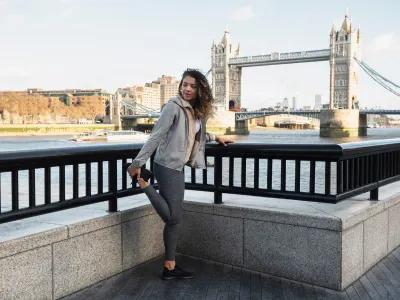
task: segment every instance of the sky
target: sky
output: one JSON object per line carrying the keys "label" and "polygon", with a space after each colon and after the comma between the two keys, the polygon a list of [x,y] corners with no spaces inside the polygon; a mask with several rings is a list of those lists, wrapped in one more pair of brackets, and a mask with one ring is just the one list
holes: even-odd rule
{"label": "sky", "polygon": [[[362,59],[382,75],[400,85],[400,0],[367,1],[355,0],[316,1],[312,0],[294,1],[256,0],[252,1],[220,0],[185,1],[175,0],[164,1],[108,0],[0,0],[0,90],[25,90],[29,88],[55,89],[76,88],[103,88],[113,93],[119,87],[150,82],[164,74],[179,77],[187,67],[198,68],[206,73],[210,69],[212,41],[220,42],[225,29],[229,30],[233,44],[240,43],[241,56],[268,54],[272,52],[282,52],[324,49],[329,48],[329,34],[333,23],[339,28],[348,10],[353,26],[360,26]],[[285,97],[296,97],[298,105],[314,105],[314,94],[322,94],[324,103],[329,101],[329,61],[309,63],[244,68],[242,76],[242,106],[252,109],[271,106]],[[360,75],[360,103],[362,107],[400,108],[400,98],[388,92],[370,79],[364,72]]]}

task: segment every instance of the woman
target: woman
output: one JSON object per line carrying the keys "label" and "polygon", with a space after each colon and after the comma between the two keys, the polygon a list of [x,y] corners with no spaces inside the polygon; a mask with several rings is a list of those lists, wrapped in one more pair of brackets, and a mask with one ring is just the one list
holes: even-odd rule
{"label": "woman", "polygon": [[[139,184],[149,199],[156,211],[165,223],[163,235],[165,250],[165,258],[162,279],[192,278],[193,274],[182,269],[175,264],[175,253],[178,237],[178,232],[183,216],[183,210],[182,206],[185,185],[183,169],[186,164],[194,168],[206,168],[205,153],[205,143],[209,141],[216,141],[224,145],[234,142],[231,139],[206,133],[206,120],[211,116],[213,99],[210,87],[205,76],[196,69],[187,69],[183,74],[179,86],[179,95],[172,98],[163,108],[159,119],[152,131],[151,135],[129,167],[128,171],[131,177],[137,176]],[[157,148],[153,170],[159,186],[159,193],[147,182],[139,176],[141,168]]]}

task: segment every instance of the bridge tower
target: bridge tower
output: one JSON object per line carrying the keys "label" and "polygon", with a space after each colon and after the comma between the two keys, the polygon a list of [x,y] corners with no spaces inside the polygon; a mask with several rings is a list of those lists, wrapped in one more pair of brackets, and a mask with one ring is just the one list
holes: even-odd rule
{"label": "bridge tower", "polygon": [[212,87],[213,95],[216,101],[215,104],[217,111],[240,110],[241,104],[241,68],[229,65],[230,58],[238,57],[240,51],[240,47],[239,43],[235,49],[231,42],[229,30],[225,30],[223,37],[220,43],[216,44],[213,42],[211,49],[212,75]]}
{"label": "bridge tower", "polygon": [[359,66],[353,58],[360,59],[360,32],[358,27],[357,31],[353,29],[349,17],[346,15],[340,30],[336,31],[334,24],[330,34],[330,47],[331,51],[330,60],[330,109],[358,109],[358,94]]}
{"label": "bridge tower", "polygon": [[329,109],[320,111],[320,136],[325,137],[340,137],[361,136],[366,135],[366,116],[359,113],[358,92],[359,68],[354,58],[360,59],[360,29],[354,30],[347,13],[340,29],[337,31],[333,25],[330,35],[330,96]]}
{"label": "bridge tower", "polygon": [[122,129],[121,118],[121,106],[122,96],[118,90],[113,99],[114,104],[112,106],[112,113],[111,111],[112,117],[112,122],[115,126],[117,130],[118,130]]}

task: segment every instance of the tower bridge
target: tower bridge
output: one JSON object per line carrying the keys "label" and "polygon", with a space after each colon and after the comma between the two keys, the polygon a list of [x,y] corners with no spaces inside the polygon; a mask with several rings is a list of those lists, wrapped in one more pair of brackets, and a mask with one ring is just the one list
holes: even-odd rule
{"label": "tower bridge", "polygon": [[330,84],[330,96],[329,109],[358,109],[358,93],[359,67],[357,63],[353,58],[360,60],[360,33],[359,29],[354,29],[347,14],[339,30],[333,26],[330,33],[330,41],[329,48],[315,50],[288,52],[275,52],[268,54],[248,56],[240,56],[240,45],[234,46],[231,41],[230,33],[226,30],[221,41],[219,44],[213,43],[211,49],[211,60],[212,88],[216,102],[217,109],[224,111],[240,111],[241,107],[241,86],[242,68],[247,67],[263,66],[285,64],[314,62],[319,61],[329,61],[330,65],[330,72],[329,76]]}
{"label": "tower bridge", "polygon": [[[329,61],[330,71],[328,76],[330,89],[329,109],[320,111],[294,111],[290,114],[309,116],[320,118],[321,128],[321,136],[340,136],[344,132],[346,136],[360,134],[359,127],[366,127],[366,120],[365,115],[371,113],[380,114],[400,114],[395,110],[370,111],[359,110],[359,76],[360,68],[366,72],[373,80],[395,95],[400,96],[400,86],[389,80],[381,75],[360,59],[360,30],[353,27],[348,16],[346,15],[341,26],[338,30],[333,25],[329,35],[329,48],[314,50],[287,52],[274,52],[267,54],[248,56],[240,56],[240,45],[235,46],[232,44],[229,31],[225,31],[220,43],[213,43],[211,49],[211,68],[208,73],[212,73],[212,90],[215,101],[216,112],[237,112],[234,118],[237,131],[247,132],[247,120],[261,116],[285,113],[289,112],[270,111],[261,113],[257,112],[241,112],[241,86],[242,68],[250,67],[323,61]],[[115,111],[119,112],[123,111],[123,118],[129,120],[146,117],[158,117],[160,113],[151,110],[132,102],[117,101],[117,107]]]}

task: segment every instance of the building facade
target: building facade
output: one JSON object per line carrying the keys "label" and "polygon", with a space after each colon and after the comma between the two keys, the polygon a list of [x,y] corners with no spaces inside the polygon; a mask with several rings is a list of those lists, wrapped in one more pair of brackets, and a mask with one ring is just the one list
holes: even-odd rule
{"label": "building facade", "polygon": [[94,98],[100,101],[104,108],[104,116],[110,116],[110,111],[112,104],[114,95],[102,89],[75,89],[53,90],[44,90],[36,88],[31,88],[26,90],[28,94],[38,94],[49,97],[56,97],[65,104],[69,106],[72,105],[78,105],[86,100],[90,101]]}
{"label": "building facade", "polygon": [[160,106],[162,107],[163,105],[169,101],[169,99],[177,95],[178,94],[179,82],[175,77],[171,76],[161,75],[163,76],[157,79],[157,80],[152,82],[160,85]]}
{"label": "building facade", "polygon": [[154,110],[159,111],[160,111],[161,107],[161,97],[160,84],[152,82],[153,83],[146,83],[143,88],[143,96],[142,105]]}

